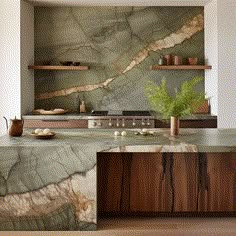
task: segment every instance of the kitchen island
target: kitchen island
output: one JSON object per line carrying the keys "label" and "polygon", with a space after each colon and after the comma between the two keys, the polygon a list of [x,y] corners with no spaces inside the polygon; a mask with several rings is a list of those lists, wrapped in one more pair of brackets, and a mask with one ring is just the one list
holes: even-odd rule
{"label": "kitchen island", "polygon": [[[207,190],[213,187],[224,189],[219,191],[225,191],[223,201],[226,202],[225,208],[228,212],[235,213],[236,137],[236,129],[181,129],[180,135],[176,137],[169,136],[169,129],[152,129],[153,134],[147,135],[136,135],[134,129],[127,130],[127,136],[114,136],[114,130],[64,129],[55,130],[56,134],[55,138],[50,140],[38,140],[30,135],[32,130],[25,130],[22,137],[14,137],[4,136],[0,137],[0,220],[0,230],[96,230],[97,220],[97,173],[99,178],[103,176],[110,178],[104,182],[98,181],[98,185],[102,183],[108,190],[105,194],[113,198],[104,198],[101,204],[107,212],[115,212],[122,208],[122,212],[149,212],[149,208],[172,213],[179,209],[183,211],[215,211],[220,205],[219,199],[214,201],[214,195],[210,191],[210,196],[207,195]],[[114,162],[112,167],[107,161],[116,159],[116,155],[111,155],[120,153],[125,156],[117,157],[118,163],[123,162],[122,170],[128,174],[118,176],[127,178],[128,185],[121,182],[123,199],[118,198],[121,204],[118,209],[116,204],[111,207],[108,202],[114,203],[114,192],[109,194],[110,187],[118,183],[112,176],[112,170],[119,172],[121,166]],[[141,198],[146,190],[141,191],[146,185],[141,186],[136,177],[130,175],[130,170],[134,173],[143,173],[139,175],[139,179],[148,175],[155,188],[148,189],[158,194],[164,191],[169,198],[168,202],[163,200],[163,196],[154,199],[155,195],[150,195],[153,199]],[[179,193],[189,193],[189,189],[198,196],[196,204],[191,196],[187,204],[175,199]],[[211,181],[210,176],[205,176],[208,172],[207,166],[215,172],[219,171],[215,165],[216,163],[223,175],[222,181]],[[181,185],[184,178],[194,179],[196,185]],[[179,175],[189,168],[192,168],[191,174]],[[136,153],[140,156],[130,158],[129,153]],[[150,170],[150,166],[156,166],[158,172],[152,172],[156,169]],[[174,173],[181,178],[174,181]],[[163,185],[157,184],[160,176]],[[148,163],[144,170],[141,163]],[[213,200],[212,208],[207,204]],[[101,189],[98,189],[98,196],[101,196]],[[147,153],[144,158],[141,153]],[[184,186],[188,190],[180,189]],[[188,207],[194,205],[193,210]],[[140,200],[145,203],[140,205]],[[132,163],[131,159],[136,161]],[[108,170],[105,174],[104,170]]]}

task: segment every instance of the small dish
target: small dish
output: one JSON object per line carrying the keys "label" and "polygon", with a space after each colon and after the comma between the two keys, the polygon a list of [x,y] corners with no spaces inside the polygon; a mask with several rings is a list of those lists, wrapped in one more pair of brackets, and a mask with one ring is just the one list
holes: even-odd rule
{"label": "small dish", "polygon": [[73,66],[79,66],[80,64],[80,62],[73,62]]}
{"label": "small dish", "polygon": [[188,58],[188,61],[189,65],[197,65],[198,61],[198,58],[194,57],[195,58]]}
{"label": "small dish", "polygon": [[153,135],[154,135],[154,133],[149,131],[145,132],[139,131],[141,132],[138,131],[133,134],[138,135],[146,136]]}
{"label": "small dish", "polygon": [[64,66],[71,66],[73,63],[73,61],[60,61],[60,64]]}
{"label": "small dish", "polygon": [[32,111],[32,114],[37,115],[57,115],[64,114],[70,111],[68,110],[62,109],[60,108],[56,108],[58,109],[48,110],[40,109],[36,109]]}
{"label": "small dish", "polygon": [[47,134],[41,135],[37,134],[34,132],[33,131],[30,135],[38,139],[49,139],[53,138],[56,134],[55,132],[51,132]]}

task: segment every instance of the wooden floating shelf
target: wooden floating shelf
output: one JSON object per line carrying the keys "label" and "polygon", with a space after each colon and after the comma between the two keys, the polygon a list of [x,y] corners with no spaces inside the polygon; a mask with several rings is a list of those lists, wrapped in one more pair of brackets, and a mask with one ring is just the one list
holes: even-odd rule
{"label": "wooden floating shelf", "polygon": [[165,65],[161,65],[163,66],[158,65],[154,65],[149,69],[154,70],[197,70],[212,69],[212,66],[202,65],[167,65],[169,66]]}
{"label": "wooden floating shelf", "polygon": [[87,70],[90,68],[87,66],[56,66],[42,65],[44,66],[39,65],[35,66],[37,65],[31,65],[27,67],[29,68],[27,69],[40,70],[73,70],[78,71]]}

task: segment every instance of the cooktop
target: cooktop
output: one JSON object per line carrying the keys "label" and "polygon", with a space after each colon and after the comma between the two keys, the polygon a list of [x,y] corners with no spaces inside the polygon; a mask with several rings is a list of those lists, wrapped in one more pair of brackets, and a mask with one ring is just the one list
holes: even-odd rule
{"label": "cooktop", "polygon": [[130,110],[126,110],[122,111],[118,110],[112,110],[108,111],[102,110],[94,110],[91,112],[91,116],[151,116],[151,115],[150,111],[144,110],[140,111]]}

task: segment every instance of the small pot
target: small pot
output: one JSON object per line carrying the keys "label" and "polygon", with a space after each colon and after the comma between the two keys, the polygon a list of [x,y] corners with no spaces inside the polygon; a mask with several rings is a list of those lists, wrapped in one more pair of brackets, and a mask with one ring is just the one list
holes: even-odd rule
{"label": "small pot", "polygon": [[198,58],[196,57],[192,58],[188,58],[188,61],[189,65],[197,65],[198,61]]}
{"label": "small pot", "polygon": [[163,65],[167,64],[165,63],[166,61],[164,57],[162,56],[160,56],[158,61],[158,65],[161,65],[159,66]]}
{"label": "small pot", "polygon": [[170,54],[165,55],[164,57],[166,61],[166,65],[172,65],[172,55]]}
{"label": "small pot", "polygon": [[16,119],[16,116],[15,119],[10,119],[9,126],[8,125],[8,121],[6,117],[2,117],[5,119],[6,123],[6,125],[7,131],[9,135],[14,137],[18,137],[22,135],[23,131],[24,120],[22,119]]}
{"label": "small pot", "polygon": [[174,65],[181,65],[182,63],[182,57],[180,56],[174,56],[174,63],[173,61]]}
{"label": "small pot", "polygon": [[170,132],[171,137],[172,136],[175,136],[179,134],[179,118],[177,117],[171,116]]}

